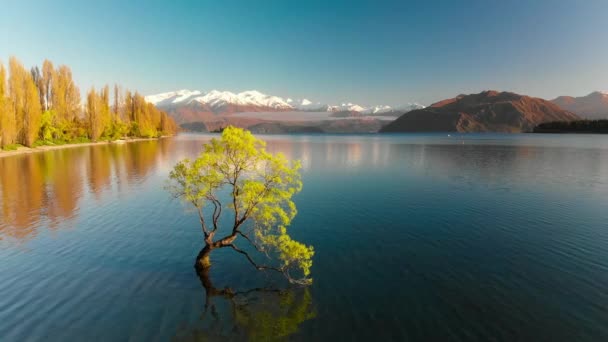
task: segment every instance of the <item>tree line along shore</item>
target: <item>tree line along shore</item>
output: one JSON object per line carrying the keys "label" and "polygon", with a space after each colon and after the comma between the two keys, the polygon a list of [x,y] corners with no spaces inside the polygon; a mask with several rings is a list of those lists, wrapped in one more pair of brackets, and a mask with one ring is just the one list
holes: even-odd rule
{"label": "tree line along shore", "polygon": [[115,84],[110,95],[110,87],[106,85],[98,90],[92,88],[87,92],[83,101],[80,90],[73,81],[71,69],[64,65],[55,67],[51,61],[45,60],[40,69],[37,65],[28,71],[18,59],[12,56],[9,60],[8,71],[0,62],[0,150],[9,151],[24,147],[55,146],[143,138],[153,138],[175,134],[178,128],[173,119],[165,113],[146,101],[139,93],[123,89]]}
{"label": "tree line along shore", "polygon": [[608,134],[608,120],[578,120],[574,121],[559,121],[543,123],[539,124],[533,129],[533,133],[577,133],[600,134]]}

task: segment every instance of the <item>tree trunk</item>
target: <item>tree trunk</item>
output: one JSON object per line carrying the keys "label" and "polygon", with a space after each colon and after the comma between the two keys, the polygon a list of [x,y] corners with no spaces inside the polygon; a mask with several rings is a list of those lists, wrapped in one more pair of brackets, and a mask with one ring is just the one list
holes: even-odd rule
{"label": "tree trunk", "polygon": [[210,268],[211,264],[210,259],[210,254],[212,250],[212,248],[210,245],[206,244],[204,248],[200,251],[196,258],[195,264],[195,268],[197,271],[199,273]]}
{"label": "tree trunk", "polygon": [[[211,279],[210,274],[210,265],[204,268],[199,266],[200,261],[201,259],[197,259],[195,267],[200,280],[205,290],[206,295],[205,298],[205,311],[210,306],[212,297],[217,296],[223,296],[227,298],[232,298],[235,294],[231,288],[227,287],[223,289],[219,289],[214,286]],[[198,256],[205,254],[204,258],[208,261],[209,255],[211,249],[210,249],[204,253],[202,249]]]}

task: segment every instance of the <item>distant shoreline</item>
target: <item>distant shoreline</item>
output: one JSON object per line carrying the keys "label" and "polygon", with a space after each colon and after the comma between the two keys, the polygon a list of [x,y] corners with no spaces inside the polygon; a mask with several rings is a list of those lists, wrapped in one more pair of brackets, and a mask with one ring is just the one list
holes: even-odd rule
{"label": "distant shoreline", "polygon": [[111,141],[88,142],[84,143],[76,143],[60,145],[54,145],[40,146],[31,148],[27,147],[20,147],[16,150],[10,151],[6,151],[0,150],[0,158],[5,157],[27,154],[56,150],[67,148],[81,147],[98,145],[115,144],[119,144],[135,142],[144,141],[150,141],[173,137],[174,136],[163,136],[158,138],[137,138],[123,139]]}
{"label": "distant shoreline", "polygon": [[533,129],[533,133],[552,134],[593,134],[608,134],[608,120],[604,119],[600,120],[588,120],[566,121],[561,121],[542,123],[538,125]]}

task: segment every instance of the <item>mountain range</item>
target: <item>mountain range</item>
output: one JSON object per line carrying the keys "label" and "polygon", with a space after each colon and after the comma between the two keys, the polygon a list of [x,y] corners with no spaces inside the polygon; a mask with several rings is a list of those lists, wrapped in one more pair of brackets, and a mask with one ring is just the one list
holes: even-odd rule
{"label": "mountain range", "polygon": [[237,93],[213,90],[209,92],[181,90],[146,96],[146,101],[151,103],[172,115],[178,123],[199,122],[217,119],[218,116],[247,112],[286,112],[290,111],[305,112],[316,112],[349,113],[353,116],[368,115],[398,116],[411,110],[425,107],[415,103],[409,103],[402,106],[393,107],[385,105],[369,106],[364,106],[352,103],[345,103],[334,105],[313,102],[307,99],[294,99],[264,94],[254,90]]}
{"label": "mountain range", "polygon": [[435,103],[428,107],[408,112],[382,128],[379,132],[529,132],[538,124],[551,121],[568,121],[580,119],[576,114],[565,110],[550,101],[509,92],[485,91],[478,94],[462,95]]}

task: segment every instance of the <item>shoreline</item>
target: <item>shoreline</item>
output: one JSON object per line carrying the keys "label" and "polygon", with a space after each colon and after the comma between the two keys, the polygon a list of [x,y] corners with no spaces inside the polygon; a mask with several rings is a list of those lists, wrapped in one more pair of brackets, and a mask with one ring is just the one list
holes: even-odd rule
{"label": "shoreline", "polygon": [[112,144],[120,144],[136,142],[143,141],[150,141],[163,139],[172,137],[174,136],[162,136],[158,138],[139,138],[125,139],[109,141],[90,142],[84,143],[76,143],[60,145],[52,145],[40,146],[32,148],[28,147],[20,147],[16,150],[10,151],[6,151],[0,150],[0,158],[14,156],[18,155],[35,153],[68,148],[91,146],[99,145]]}

